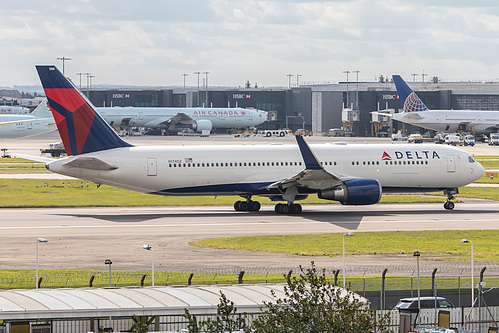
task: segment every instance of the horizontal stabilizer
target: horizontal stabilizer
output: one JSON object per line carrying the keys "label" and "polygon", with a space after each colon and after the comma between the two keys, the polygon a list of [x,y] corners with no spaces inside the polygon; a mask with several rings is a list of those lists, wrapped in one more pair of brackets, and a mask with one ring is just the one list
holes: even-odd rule
{"label": "horizontal stabilizer", "polygon": [[97,158],[93,157],[79,157],[65,164],[65,166],[69,166],[71,167],[88,169],[93,170],[99,170],[106,171],[115,170],[119,168],[116,166],[111,165]]}
{"label": "horizontal stabilizer", "polygon": [[26,159],[32,161],[44,163],[49,163],[54,161],[57,159],[39,156],[36,156],[23,154],[11,153],[9,151],[9,155],[13,158],[21,158]]}

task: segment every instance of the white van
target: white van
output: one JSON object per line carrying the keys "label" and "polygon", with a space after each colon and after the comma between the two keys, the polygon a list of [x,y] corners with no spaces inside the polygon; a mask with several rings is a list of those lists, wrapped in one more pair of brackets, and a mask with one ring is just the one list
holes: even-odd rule
{"label": "white van", "polygon": [[455,146],[459,145],[459,146],[463,145],[463,140],[461,136],[457,135],[450,134],[445,136],[445,143],[449,145],[453,145]]}

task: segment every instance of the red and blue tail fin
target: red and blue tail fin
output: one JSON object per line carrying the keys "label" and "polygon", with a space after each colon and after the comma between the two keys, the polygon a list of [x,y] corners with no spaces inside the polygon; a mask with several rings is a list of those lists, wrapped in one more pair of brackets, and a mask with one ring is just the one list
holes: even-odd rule
{"label": "red and blue tail fin", "polygon": [[395,84],[404,112],[415,112],[428,111],[428,108],[399,75],[393,75],[393,80]]}
{"label": "red and blue tail fin", "polygon": [[48,66],[36,66],[36,67],[51,110],[55,120],[66,151],[68,156],[88,153],[122,147],[131,147],[131,145],[121,139],[115,132],[99,115],[91,104],[62,74],[54,65]]}

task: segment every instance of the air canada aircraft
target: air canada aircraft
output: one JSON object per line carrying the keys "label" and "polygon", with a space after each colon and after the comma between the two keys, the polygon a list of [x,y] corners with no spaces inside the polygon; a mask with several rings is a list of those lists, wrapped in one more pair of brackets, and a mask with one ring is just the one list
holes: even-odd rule
{"label": "air canada aircraft", "polygon": [[20,138],[44,133],[56,130],[56,124],[47,104],[46,100],[43,100],[31,114],[0,114],[0,139],[7,138]]}
{"label": "air canada aircraft", "polygon": [[191,146],[134,146],[121,139],[99,115],[91,104],[60,72],[55,66],[36,66],[68,157],[56,159],[22,155],[13,155],[45,162],[48,170],[57,173],[139,192],[167,196],[238,195],[245,199],[234,203],[235,211],[259,211],[260,202],[252,200],[252,196],[263,196],[275,201],[285,201],[274,206],[277,214],[301,214],[302,208],[296,201],[304,199],[311,194],[318,194],[319,198],[338,201],[346,205],[366,205],[378,203],[383,192],[415,192],[444,191],[447,195],[446,209],[454,209],[453,196],[458,192],[458,188],[479,179],[484,173],[484,168],[467,153],[454,147],[435,145],[423,145],[363,144],[359,145],[331,144],[308,145],[302,136],[296,136],[297,145],[213,145]]}
{"label": "air canada aircraft", "polygon": [[196,132],[210,131],[214,128],[237,128],[254,127],[264,122],[265,118],[256,111],[242,108],[176,108],[170,107],[166,108],[160,107],[99,107],[95,109],[105,121],[114,127],[128,128],[131,127],[142,127],[163,129],[167,131],[177,131],[184,128],[189,128]]}
{"label": "air canada aircraft", "polygon": [[499,111],[458,110],[429,110],[426,106],[416,94],[399,75],[393,75],[393,79],[403,108],[403,112],[391,115],[394,120],[437,131],[454,133],[455,132],[471,132],[475,134],[486,134],[499,132]]}

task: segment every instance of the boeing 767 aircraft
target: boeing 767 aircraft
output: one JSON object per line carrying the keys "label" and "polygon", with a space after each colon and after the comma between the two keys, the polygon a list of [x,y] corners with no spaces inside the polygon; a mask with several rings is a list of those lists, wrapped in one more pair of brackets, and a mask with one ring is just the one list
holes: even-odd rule
{"label": "boeing 767 aircraft", "polygon": [[444,208],[453,210],[454,204],[451,200],[459,188],[477,180],[484,174],[484,168],[467,153],[454,147],[435,145],[422,145],[362,144],[358,145],[330,144],[308,145],[301,136],[296,136],[297,145],[213,145],[191,146],[134,146],[122,140],[100,116],[93,107],[61,73],[55,66],[36,66],[68,156],[61,159],[19,156],[45,162],[48,170],[57,173],[139,192],[167,196],[200,196],[238,195],[245,199],[234,204],[235,211],[259,211],[260,202],[252,200],[253,196],[265,196],[274,201],[282,201],[274,207],[277,214],[300,214],[303,208],[295,202],[305,198],[310,194],[317,194],[320,198],[337,201],[347,205],[366,205],[378,203],[383,192],[416,192],[443,191],[449,196]]}

